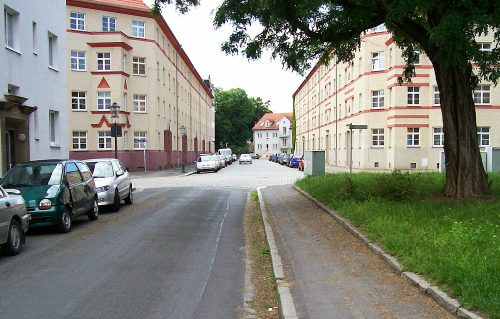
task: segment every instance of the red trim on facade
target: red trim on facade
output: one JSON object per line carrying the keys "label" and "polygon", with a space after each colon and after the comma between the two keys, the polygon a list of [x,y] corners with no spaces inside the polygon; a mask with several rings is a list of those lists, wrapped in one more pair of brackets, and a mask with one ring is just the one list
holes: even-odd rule
{"label": "red trim on facade", "polygon": [[100,47],[98,48],[107,47],[119,47],[129,51],[133,49],[133,47],[128,44],[124,42],[88,42],[87,44],[92,47]]}
{"label": "red trim on facade", "polygon": [[387,46],[392,45],[390,44],[394,43],[394,38],[392,37],[386,41],[385,44]]}
{"label": "red trim on facade", "polygon": [[103,126],[103,124],[107,124],[106,125],[108,128],[111,127],[111,126],[105,115],[102,115],[101,119],[100,120],[97,124],[92,124],[90,125],[94,128],[99,128]]}
{"label": "red trim on facade", "polygon": [[94,75],[121,75],[126,77],[130,77],[130,75],[129,74],[122,71],[91,71],[91,74]]}
{"label": "red trim on facade", "polygon": [[352,96],[345,97],[344,101],[347,101],[351,99],[354,99],[354,95],[350,95]]}
{"label": "red trim on facade", "polygon": [[128,90],[128,87],[126,79],[124,82],[124,90]]}
{"label": "red trim on facade", "polygon": [[400,83],[395,83],[391,84],[386,87],[388,89],[398,86],[403,87],[427,87],[431,85],[428,83],[415,83],[411,82],[413,83],[404,83],[398,84]]}
{"label": "red trim on facade", "polygon": [[429,124],[391,124],[386,126],[389,128],[400,127],[416,128],[429,127]]}
{"label": "red trim on facade", "polygon": [[99,83],[97,87],[99,89],[111,88],[109,84],[104,77],[103,77]]}
{"label": "red trim on facade", "polygon": [[387,120],[394,119],[406,118],[411,119],[428,119],[429,117],[429,115],[392,115],[387,117]]}
{"label": "red trim on facade", "polygon": [[344,94],[345,95],[349,94],[350,92],[354,91],[354,87],[351,88],[347,90],[346,91]]}
{"label": "red trim on facade", "polygon": [[[428,78],[431,76],[428,74],[416,74],[411,78]],[[401,74],[394,74],[392,75],[388,77],[387,76],[387,80],[390,80],[394,78],[400,77],[404,76]]]}
{"label": "red trim on facade", "polygon": [[381,32],[376,32],[366,33],[360,38],[362,39],[370,37],[382,35],[386,35],[389,34],[388,31],[379,31]]}

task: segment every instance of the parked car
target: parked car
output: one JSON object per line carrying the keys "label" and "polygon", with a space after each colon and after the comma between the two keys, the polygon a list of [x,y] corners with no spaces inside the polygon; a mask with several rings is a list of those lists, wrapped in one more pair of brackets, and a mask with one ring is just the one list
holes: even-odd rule
{"label": "parked car", "polygon": [[215,156],[204,154],[206,155],[201,155],[197,158],[196,163],[196,173],[199,173],[203,171],[210,171],[217,172],[220,168],[219,161]]}
{"label": "parked car", "polygon": [[251,155],[252,159],[260,159],[261,155],[256,153],[252,153]]}
{"label": "parked car", "polygon": [[291,154],[283,154],[282,158],[281,156],[280,159],[280,164],[284,165],[288,165],[288,162]]}
{"label": "parked car", "polygon": [[291,155],[288,162],[288,166],[292,168],[298,167],[301,159],[302,158],[302,154],[294,154],[292,155]]}
{"label": "parked car", "polygon": [[239,160],[239,164],[246,163],[252,164],[252,158],[250,154],[241,154]]}
{"label": "parked car", "polygon": [[89,159],[84,161],[91,170],[96,186],[96,190],[98,197],[98,206],[111,206],[113,211],[118,211],[120,208],[122,199],[128,205],[133,203],[133,191],[132,182],[128,171],[119,159],[107,158],[102,158],[98,159]]}
{"label": "parked car", "polygon": [[304,157],[302,157],[299,163],[298,170],[300,171],[304,171],[304,166],[305,162]]}
{"label": "parked car", "polygon": [[212,155],[218,160],[219,165],[219,169],[223,168],[227,166],[226,163],[225,159],[223,155],[215,154],[216,155]]}
{"label": "parked car", "polygon": [[231,156],[232,160],[232,162],[234,162],[238,160],[238,158],[236,154],[232,154]]}
{"label": "parked car", "polygon": [[27,211],[24,199],[17,190],[5,190],[0,186],[0,244],[2,251],[9,255],[16,255],[20,253],[21,247],[25,242],[25,233],[28,229],[29,221],[31,219],[31,215]]}
{"label": "parked car", "polygon": [[80,216],[86,214],[90,220],[97,220],[99,212],[98,199],[95,188],[95,182],[90,170],[84,162],[75,160],[41,160],[15,165],[0,181],[0,185],[8,189],[17,189],[21,194],[26,202],[27,210],[31,215],[29,228],[48,226],[56,226],[62,232],[69,232],[72,227],[72,220]]}

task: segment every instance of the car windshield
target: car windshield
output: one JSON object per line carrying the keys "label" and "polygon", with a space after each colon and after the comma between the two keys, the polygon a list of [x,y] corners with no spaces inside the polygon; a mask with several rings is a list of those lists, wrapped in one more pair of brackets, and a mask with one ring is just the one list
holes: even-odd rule
{"label": "car windshield", "polygon": [[34,164],[20,165],[16,166],[11,169],[0,182],[1,185],[5,188],[50,185],[60,185],[62,178],[62,164],[58,163],[32,163]]}
{"label": "car windshield", "polygon": [[112,167],[112,163],[109,161],[101,161],[97,162],[86,162],[86,163],[90,169],[94,178],[103,178],[112,177],[114,176],[114,172]]}
{"label": "car windshield", "polygon": [[211,161],[214,159],[210,156],[202,156],[198,158],[198,162],[204,162]]}

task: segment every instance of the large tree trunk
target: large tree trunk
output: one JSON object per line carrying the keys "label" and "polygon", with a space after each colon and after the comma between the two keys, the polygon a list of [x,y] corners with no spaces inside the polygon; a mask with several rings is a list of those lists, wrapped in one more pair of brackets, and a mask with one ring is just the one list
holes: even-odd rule
{"label": "large tree trunk", "polygon": [[449,66],[441,66],[433,63],[440,92],[442,117],[443,121],[446,180],[444,191],[445,196],[460,198],[465,197],[472,197],[489,193],[489,186],[487,178],[482,162],[478,145],[475,108],[471,91],[470,71]]}

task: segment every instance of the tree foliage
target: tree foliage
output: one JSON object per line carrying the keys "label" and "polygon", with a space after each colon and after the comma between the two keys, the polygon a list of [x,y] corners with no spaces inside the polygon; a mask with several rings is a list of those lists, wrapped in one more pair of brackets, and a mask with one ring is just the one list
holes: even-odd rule
{"label": "tree foliage", "polygon": [[248,152],[248,142],[252,140],[252,129],[255,123],[266,113],[271,113],[267,104],[263,102],[261,98],[253,98],[248,96],[245,90],[239,88],[226,90],[215,88],[215,119],[216,127],[215,132],[217,148],[228,146],[235,152]]}

